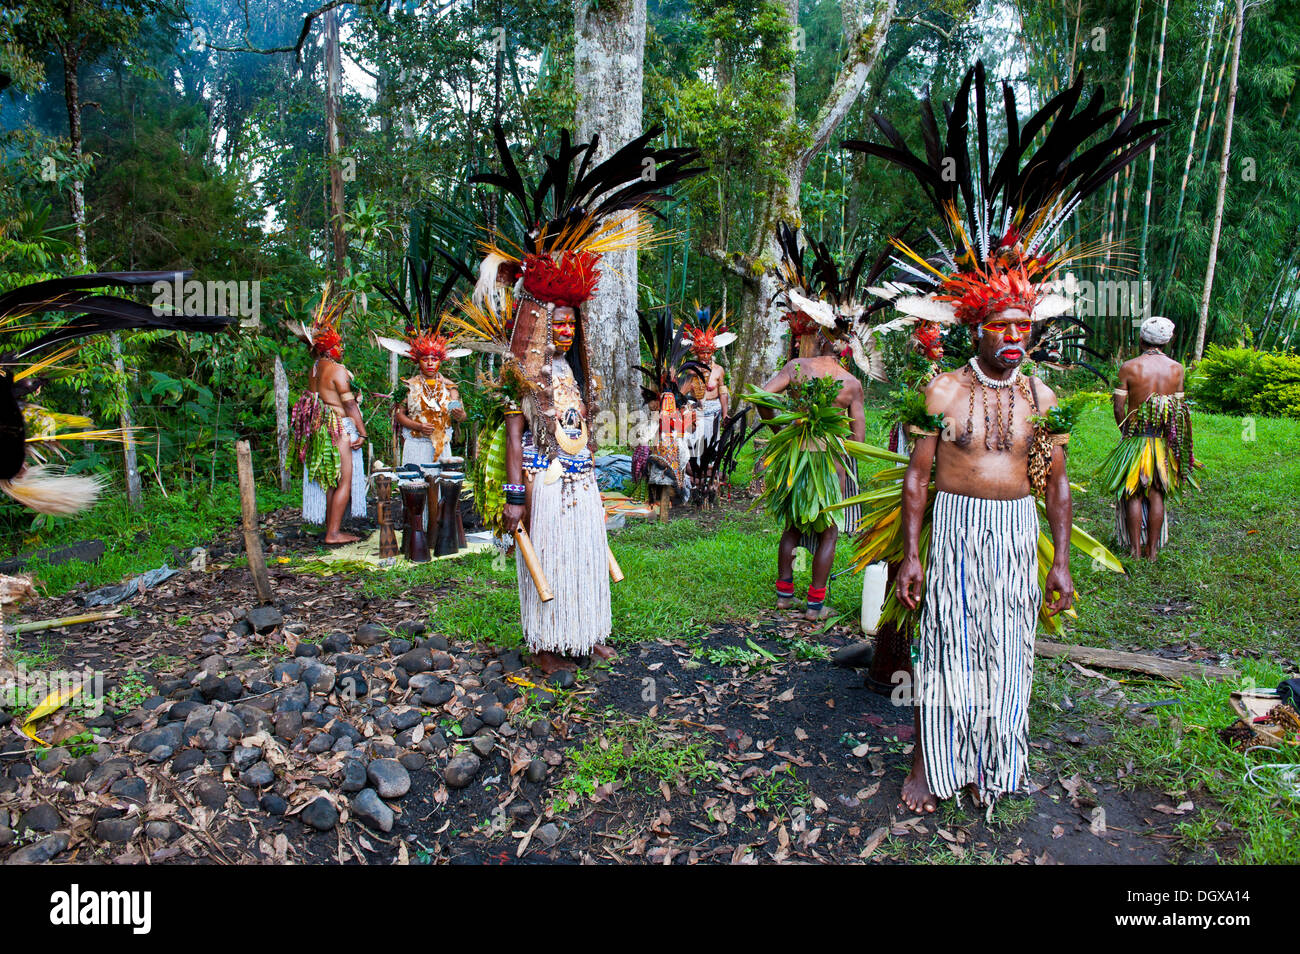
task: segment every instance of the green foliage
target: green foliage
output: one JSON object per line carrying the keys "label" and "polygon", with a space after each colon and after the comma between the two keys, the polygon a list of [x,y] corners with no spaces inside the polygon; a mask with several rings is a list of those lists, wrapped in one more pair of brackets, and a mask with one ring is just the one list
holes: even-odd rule
{"label": "green foliage", "polygon": [[754,389],[744,396],[750,403],[777,411],[769,423],[778,430],[768,443],[765,458],[764,490],[761,500],[770,514],[783,526],[793,526],[803,531],[822,532],[835,517],[825,509],[840,500],[841,494],[835,463],[848,460],[844,441],[852,437],[851,424],[845,410],[834,403],[842,384],[834,378],[817,377],[803,380],[796,371],[796,378],[780,395]]}
{"label": "green foliage", "polygon": [[895,409],[899,422],[905,426],[912,426],[924,431],[942,432],[945,427],[944,415],[930,413],[927,408],[924,392],[910,388],[905,388],[891,393],[890,397],[895,401]]}
{"label": "green foliage", "polygon": [[1196,369],[1193,397],[1211,409],[1228,413],[1300,417],[1300,355],[1293,352],[1269,352],[1240,347],[1232,348],[1212,345]]}
{"label": "green foliage", "polygon": [[568,773],[560,784],[559,792],[576,802],[593,794],[599,786],[616,782],[642,785],[647,792],[654,791],[660,783],[692,785],[720,776],[719,769],[708,758],[710,740],[690,733],[671,731],[649,717],[635,722],[619,721],[612,711],[599,734],[588,737],[570,757]]}

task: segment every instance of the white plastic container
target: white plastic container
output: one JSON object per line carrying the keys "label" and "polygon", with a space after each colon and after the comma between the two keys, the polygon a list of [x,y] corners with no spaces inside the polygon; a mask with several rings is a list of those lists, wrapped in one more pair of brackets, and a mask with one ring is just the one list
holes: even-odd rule
{"label": "white plastic container", "polygon": [[861,613],[861,625],[864,633],[876,636],[887,592],[888,576],[888,567],[884,561],[868,565],[863,574],[863,591]]}

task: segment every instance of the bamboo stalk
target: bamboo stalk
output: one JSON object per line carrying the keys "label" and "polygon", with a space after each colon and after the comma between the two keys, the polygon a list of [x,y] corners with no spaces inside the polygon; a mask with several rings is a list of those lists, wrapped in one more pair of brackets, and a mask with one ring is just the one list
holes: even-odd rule
{"label": "bamboo stalk", "polygon": [[546,578],[535,550],[526,529],[521,526],[514,531],[514,538],[517,546],[537,590],[541,602],[549,602],[555,597]]}
{"label": "bamboo stalk", "polygon": [[624,579],[624,575],[611,549],[607,546],[608,567],[612,582],[616,583],[620,582]]}
{"label": "bamboo stalk", "polygon": [[4,626],[4,633],[14,635],[47,630],[117,618],[122,615],[122,608],[118,607],[112,610],[21,623]]}
{"label": "bamboo stalk", "polygon": [[1236,10],[1236,27],[1229,83],[1229,95],[1226,112],[1224,137],[1221,155],[1219,181],[1211,240],[1198,323],[1194,359],[1198,362],[1203,355],[1207,329],[1209,305],[1212,292],[1226,195],[1226,191],[1237,90],[1239,59],[1244,23],[1244,0],[1235,0]]}
{"label": "bamboo stalk", "polygon": [[[1146,272],[1148,232],[1152,199],[1155,160],[1156,156],[1155,145],[1153,141],[1148,154],[1148,176],[1144,200],[1138,277],[1139,281],[1145,280]],[[1164,0],[1162,12],[1154,96],[1151,119],[1159,119],[1159,112],[1169,5],[1169,0]],[[1147,300],[1148,310],[1151,304],[1149,296]]]}
{"label": "bamboo stalk", "polygon": [[1176,253],[1181,237],[1180,230],[1181,220],[1194,152],[1212,49],[1219,25],[1218,19],[1222,9],[1222,3],[1216,3],[1206,40],[1206,44],[1193,119],[1189,135],[1189,140],[1179,192],[1167,265],[1162,286],[1167,288],[1172,280]]}

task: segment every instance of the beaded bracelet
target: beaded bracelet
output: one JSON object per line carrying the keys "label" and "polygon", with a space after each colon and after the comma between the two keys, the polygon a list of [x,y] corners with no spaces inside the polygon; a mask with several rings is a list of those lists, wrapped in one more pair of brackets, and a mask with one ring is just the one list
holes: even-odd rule
{"label": "beaded bracelet", "polygon": [[526,485],[505,483],[502,486],[503,491],[507,493],[512,491],[520,493],[526,493]]}

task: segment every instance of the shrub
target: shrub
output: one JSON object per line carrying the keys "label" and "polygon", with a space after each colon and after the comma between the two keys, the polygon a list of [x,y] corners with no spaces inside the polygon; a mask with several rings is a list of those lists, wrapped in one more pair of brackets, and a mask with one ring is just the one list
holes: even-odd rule
{"label": "shrub", "polygon": [[1209,409],[1229,413],[1246,413],[1267,416],[1286,416],[1300,418],[1300,355],[1293,353],[1260,351],[1247,348],[1229,348],[1212,345],[1189,379],[1193,396]]}

